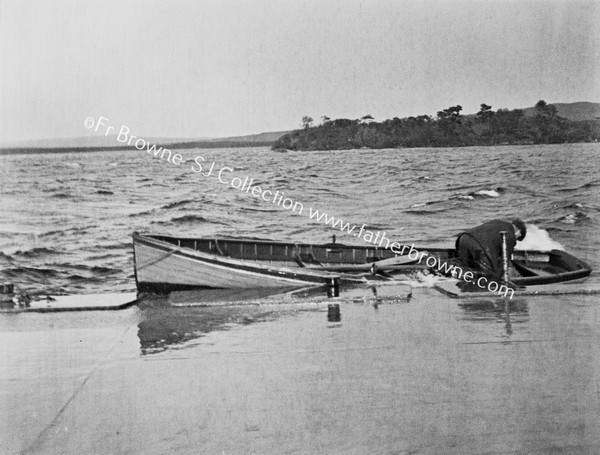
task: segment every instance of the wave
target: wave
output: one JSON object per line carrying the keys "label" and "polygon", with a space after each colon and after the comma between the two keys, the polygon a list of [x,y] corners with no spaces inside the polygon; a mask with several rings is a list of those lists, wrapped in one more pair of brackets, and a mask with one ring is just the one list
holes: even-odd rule
{"label": "wave", "polygon": [[557,189],[556,191],[561,192],[574,192],[579,190],[591,188],[595,187],[600,186],[600,180],[593,180],[595,181],[588,182],[580,186],[568,188]]}
{"label": "wave", "polygon": [[65,233],[67,231],[63,230],[52,230],[54,231],[49,231],[41,234],[38,236],[42,237],[46,237],[56,235],[61,235]]}
{"label": "wave", "polygon": [[[100,254],[89,257],[90,260],[94,261],[105,260],[109,259],[112,260],[119,259],[121,256],[117,254],[111,253],[106,253],[104,254]],[[127,248],[130,248],[131,246],[130,244],[126,244]]]}
{"label": "wave", "polygon": [[184,215],[179,217],[174,217],[169,220],[165,221],[166,220],[158,221],[152,221],[151,224],[162,225],[167,225],[175,223],[175,224],[198,223],[204,223],[225,225],[228,226],[227,223],[210,220],[199,215]]}
{"label": "wave", "polygon": [[66,275],[62,278],[71,282],[78,283],[83,283],[87,284],[92,283],[101,283],[105,282],[106,276],[90,276],[77,274],[76,272],[72,274]]}
{"label": "wave", "polygon": [[165,187],[169,188],[171,186],[169,185],[164,183],[156,182],[150,182],[152,183],[148,183],[139,186],[142,188],[161,187]]}
{"label": "wave", "polygon": [[178,223],[199,222],[210,222],[209,220],[199,215],[182,215],[184,216],[171,218],[171,220],[170,221]]}
{"label": "wave", "polygon": [[473,187],[470,185],[450,185],[443,188],[447,191],[459,191],[471,189]]}
{"label": "wave", "polygon": [[475,197],[494,198],[500,197],[503,191],[502,192],[500,188],[496,189],[482,189],[477,191],[471,194]]}
{"label": "wave", "polygon": [[101,245],[101,249],[116,250],[124,249],[128,249],[132,247],[130,242],[120,242],[118,243],[113,243],[106,245]]}
{"label": "wave", "polygon": [[247,207],[242,207],[238,210],[243,211],[258,212],[267,213],[271,213],[278,212],[281,210],[275,209],[262,209]]}
{"label": "wave", "polygon": [[562,208],[569,209],[583,209],[584,207],[584,205],[580,203],[573,203],[566,205]]}
{"label": "wave", "polygon": [[169,203],[161,207],[161,209],[171,209],[179,207],[195,202],[194,200],[189,199],[187,200],[177,201]]}
{"label": "wave", "polygon": [[580,188],[590,188],[598,186],[600,186],[600,180],[596,180],[587,183],[581,186],[583,187]]}
{"label": "wave", "polygon": [[91,226],[77,227],[73,227],[68,229],[62,230],[54,230],[39,234],[40,238],[52,236],[57,235],[74,234],[72,233],[78,234],[87,233],[89,229],[98,228],[98,225],[89,225]]}
{"label": "wave", "polygon": [[14,253],[13,256],[18,256],[27,258],[31,258],[52,255],[61,253],[56,250],[51,248],[41,247],[35,247],[29,250],[19,250]]}
{"label": "wave", "polygon": [[405,213],[416,215],[426,215],[437,214],[441,213],[446,212],[450,209],[449,208],[431,209],[430,210],[424,209],[420,209],[414,208],[416,209],[410,209],[402,211]]}
{"label": "wave", "polygon": [[79,271],[83,271],[90,272],[94,274],[99,274],[106,275],[122,273],[120,269],[103,266],[91,265],[78,264],[68,263],[62,263],[54,265],[61,270],[62,273],[68,273],[63,269],[69,269]]}
{"label": "wave", "polygon": [[156,212],[156,209],[150,209],[152,210],[148,210],[136,213],[129,214],[128,217],[135,217],[147,215],[152,214]]}
{"label": "wave", "polygon": [[590,217],[584,213],[579,211],[577,212],[573,212],[561,217],[554,221],[569,224],[575,224],[579,223],[584,222],[591,219],[591,217]]}
{"label": "wave", "polygon": [[314,194],[327,194],[332,195],[336,197],[347,199],[350,197],[337,191],[330,189],[332,188],[321,187],[311,188],[311,193]]}
{"label": "wave", "polygon": [[[397,186],[404,187],[411,186],[418,183],[428,182],[432,180],[430,176],[425,175],[423,175],[416,178],[411,178],[403,180],[394,184]],[[403,173],[405,172],[404,170]]]}
{"label": "wave", "polygon": [[432,201],[428,201],[423,203],[417,203],[413,204],[409,207],[410,209],[422,207],[439,204],[444,203],[447,201],[445,200],[436,200]]}
{"label": "wave", "polygon": [[565,205],[562,208],[569,210],[573,209],[577,211],[585,210],[600,211],[600,207],[592,206],[593,205],[588,205],[577,202],[578,203],[573,203]]}
{"label": "wave", "polygon": [[557,232],[561,233],[566,232],[570,232],[570,229],[561,227],[553,226],[549,226],[545,229],[550,233],[551,232]]}
{"label": "wave", "polygon": [[[387,225],[369,224],[364,227],[364,230],[368,230],[372,232],[378,231],[381,232],[392,229],[392,227]],[[357,226],[357,229],[360,229],[361,225],[354,225]]]}
{"label": "wave", "polygon": [[19,266],[17,267],[6,268],[2,270],[2,275],[8,278],[18,278],[22,280],[24,276],[25,277],[30,278],[34,278],[38,281],[44,281],[51,278],[56,278],[60,276],[60,272],[55,269],[35,267]]}
{"label": "wave", "polygon": [[109,190],[98,190],[97,189],[96,194],[103,195],[114,195],[114,192],[113,192]]}
{"label": "wave", "polygon": [[55,193],[49,196],[52,198],[61,199],[67,199],[76,197],[73,194],[64,192],[58,192],[60,193]]}
{"label": "wave", "polygon": [[463,194],[459,193],[454,194],[448,199],[469,200],[481,199],[496,198],[501,197],[501,195],[505,193],[506,189],[502,187],[495,188],[485,188]]}
{"label": "wave", "polygon": [[499,197],[506,192],[506,189],[502,187],[498,187],[494,188],[485,188],[469,193],[469,194],[476,198],[478,197],[483,198],[495,198]]}
{"label": "wave", "polygon": [[12,263],[14,262],[14,258],[11,255],[4,252],[0,251],[0,262]]}

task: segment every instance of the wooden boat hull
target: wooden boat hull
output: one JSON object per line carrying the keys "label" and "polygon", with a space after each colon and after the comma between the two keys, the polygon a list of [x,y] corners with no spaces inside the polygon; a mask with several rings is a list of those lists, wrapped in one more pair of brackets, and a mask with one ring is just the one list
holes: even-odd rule
{"label": "wooden boat hull", "polygon": [[[395,273],[405,273],[429,268],[424,260],[420,261],[396,254],[387,248],[375,246],[356,246],[333,243],[319,245],[251,239],[184,238],[158,235],[141,235],[135,232],[133,237],[135,272],[138,291],[161,292],[199,288],[289,288],[310,285],[321,285],[338,281],[361,282],[370,276],[380,273],[388,277]],[[592,269],[584,262],[563,251],[554,250],[550,252],[524,251],[515,251],[510,271],[510,280],[519,286],[540,285],[586,279]],[[420,253],[435,257],[438,264],[455,261],[456,250],[441,248],[413,248]]]}
{"label": "wooden boat hull", "polygon": [[139,292],[165,292],[203,287],[208,288],[283,288],[303,286],[310,284],[326,284],[327,280],[337,278],[337,274],[307,270],[251,263],[240,259],[219,256],[176,246],[150,237],[134,235],[134,257],[137,287]]}

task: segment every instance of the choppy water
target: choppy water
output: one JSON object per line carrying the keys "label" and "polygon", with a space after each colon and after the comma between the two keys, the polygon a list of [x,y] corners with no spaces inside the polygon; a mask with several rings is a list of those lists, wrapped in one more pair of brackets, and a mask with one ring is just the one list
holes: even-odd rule
{"label": "choppy water", "polygon": [[[178,166],[139,151],[17,155],[0,157],[0,278],[31,292],[80,293],[134,290],[131,236],[133,230],[203,236],[229,235],[303,241],[327,242],[334,233],[342,243],[361,241],[309,218],[309,207],[386,234],[391,239],[423,245],[452,245],[457,232],[490,219],[517,216],[548,231],[552,238],[596,268],[600,265],[599,245],[600,189],[600,144],[567,144],[558,145],[439,149],[370,150],[275,153],[266,148],[180,150],[185,162]],[[234,177],[254,179],[253,184],[280,193],[305,206],[301,215],[219,182],[216,173],[225,166],[233,170],[222,175],[229,181]],[[193,171],[195,156],[203,156],[206,167],[216,161],[213,175],[207,177]]]}

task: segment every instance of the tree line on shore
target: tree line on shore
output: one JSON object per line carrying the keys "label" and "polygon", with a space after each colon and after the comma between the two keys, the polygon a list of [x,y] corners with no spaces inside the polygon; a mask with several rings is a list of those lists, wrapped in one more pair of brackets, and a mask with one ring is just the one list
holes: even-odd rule
{"label": "tree line on shore", "polygon": [[600,121],[573,121],[559,116],[556,107],[541,100],[534,106],[533,115],[526,115],[524,110],[518,109],[513,110],[501,109],[494,112],[489,104],[481,104],[479,112],[473,115],[465,116],[461,114],[462,106],[458,105],[439,111],[436,116],[422,115],[400,119],[396,117],[377,123],[369,114],[357,120],[348,119],[330,119],[324,116],[320,125],[314,126],[312,118],[305,116],[302,120],[303,128],[284,135],[274,143],[273,149],[308,150],[337,150],[363,148],[442,147],[513,144],[537,144],[583,142],[597,141],[600,137]]}

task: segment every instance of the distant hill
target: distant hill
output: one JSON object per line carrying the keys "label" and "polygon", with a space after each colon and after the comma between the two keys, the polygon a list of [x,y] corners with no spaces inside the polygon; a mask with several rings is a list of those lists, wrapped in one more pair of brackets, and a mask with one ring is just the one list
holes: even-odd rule
{"label": "distant hill", "polygon": [[503,108],[493,111],[490,106],[483,104],[477,114],[461,115],[462,105],[452,106],[437,112],[436,116],[423,115],[401,119],[397,117],[379,122],[367,121],[363,119],[338,119],[325,121],[321,124],[295,131],[280,138],[273,146],[273,150],[338,150],[368,148],[372,149],[393,148],[484,146],[490,145],[564,143],[583,142],[597,142],[600,138],[600,120],[595,118],[600,111],[600,103],[572,103],[550,104],[541,100],[532,108],[508,110]]}
{"label": "distant hill", "polygon": [[292,129],[287,131],[271,132],[265,132],[251,135],[222,138],[212,139],[211,142],[221,142],[225,141],[232,142],[243,142],[252,143],[257,142],[261,143],[270,142],[274,142],[286,134],[292,132]]}
{"label": "distant hill", "polygon": [[[107,150],[124,150],[134,148],[117,141],[117,136],[91,136],[87,137],[63,138],[20,141],[0,144],[0,153],[41,152],[80,151]],[[154,137],[142,138],[148,142],[160,146],[178,148],[196,148],[269,146],[283,136],[292,131],[282,131],[278,132],[266,132],[252,135],[221,138],[160,138]]]}
{"label": "distant hill", "polygon": [[[557,109],[559,116],[572,121],[579,121],[600,120],[600,103],[586,102],[576,102],[572,103],[548,103],[554,105]],[[535,116],[535,107],[524,108],[523,110],[526,116]]]}
{"label": "distant hill", "polygon": [[[84,148],[115,148],[113,147],[123,148],[123,144],[117,140],[117,136],[110,135],[108,136],[92,136],[65,138],[44,139],[19,141],[0,144],[0,149],[24,148],[29,149],[37,148],[44,149],[60,149],[64,148],[71,149],[75,148],[79,149]],[[153,144],[167,144],[179,142],[198,141],[211,141],[211,138],[165,138],[149,137],[151,138],[143,138]]]}

